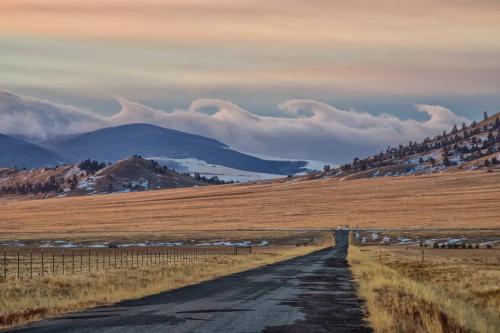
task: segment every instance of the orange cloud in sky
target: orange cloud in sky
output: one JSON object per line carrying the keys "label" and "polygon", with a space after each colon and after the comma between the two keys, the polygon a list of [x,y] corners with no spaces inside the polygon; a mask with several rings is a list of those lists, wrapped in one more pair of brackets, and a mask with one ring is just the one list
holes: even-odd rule
{"label": "orange cloud in sky", "polygon": [[[500,87],[500,2],[495,0],[475,1],[455,0],[389,1],[281,0],[70,0],[0,0],[0,46],[4,52],[0,56],[0,86],[17,88],[36,85],[53,89],[92,89],[117,94],[139,91],[134,86],[140,81],[144,91],[151,88],[166,88],[258,86],[301,87],[313,89],[345,89],[358,92],[375,93],[384,90],[402,94],[439,93],[496,93]],[[125,91],[122,86],[134,87]]]}
{"label": "orange cloud in sky", "polygon": [[396,44],[426,47],[451,47],[462,48],[470,46],[491,47],[497,41],[500,27],[500,2],[496,1],[379,1],[355,1],[351,2],[315,0],[309,1],[280,0],[268,1],[251,0],[245,1],[157,0],[108,0],[104,1],[90,0],[1,0],[0,5],[0,31],[5,32],[25,32],[50,36],[129,39],[138,40],[161,40],[205,43],[215,41],[279,42],[289,44],[328,42],[392,45]]}

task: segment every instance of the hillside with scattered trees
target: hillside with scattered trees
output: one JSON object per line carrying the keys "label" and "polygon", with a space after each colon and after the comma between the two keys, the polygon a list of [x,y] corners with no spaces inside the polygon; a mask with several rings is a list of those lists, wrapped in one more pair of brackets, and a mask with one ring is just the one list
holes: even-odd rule
{"label": "hillside with scattered trees", "polygon": [[419,174],[448,171],[500,168],[500,112],[490,117],[485,111],[481,122],[474,121],[469,124],[454,125],[451,129],[433,137],[429,137],[420,142],[411,141],[405,145],[401,144],[395,147],[390,146],[376,154],[363,158],[355,157],[351,163],[344,164],[337,168],[333,168],[326,164],[323,171],[305,178],[315,178],[327,176],[335,176],[344,177],[348,179],[383,176]]}
{"label": "hillside with scattered trees", "polygon": [[88,159],[76,164],[63,165],[52,168],[27,169],[19,170],[15,168],[6,168],[0,169],[0,197],[6,198],[27,197],[37,197],[44,198],[119,192],[130,192],[174,188],[180,188],[196,186],[226,184],[216,177],[208,178],[195,174],[179,173],[164,166],[153,160],[144,159],[140,156],[136,155],[109,165],[95,160]]}

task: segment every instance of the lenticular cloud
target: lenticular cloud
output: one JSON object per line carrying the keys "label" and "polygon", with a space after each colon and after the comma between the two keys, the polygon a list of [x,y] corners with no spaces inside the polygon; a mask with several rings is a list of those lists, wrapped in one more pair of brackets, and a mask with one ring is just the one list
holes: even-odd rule
{"label": "lenticular cloud", "polygon": [[[411,140],[420,140],[428,136],[433,136],[452,126],[468,120],[455,114],[450,110],[441,106],[423,105],[416,105],[416,109],[427,114],[429,118],[425,121],[403,120],[388,114],[374,115],[364,112],[338,109],[329,105],[310,100],[289,100],[277,106],[283,112],[283,117],[258,116],[230,102],[216,99],[201,99],[193,101],[187,110],[176,109],[169,113],[123,99],[119,99],[121,111],[110,117],[103,117],[92,112],[37,99],[0,92],[0,133],[22,136],[40,140],[46,140],[57,136],[85,132],[105,127],[133,123],[147,123],[215,138],[238,150],[272,156],[285,158],[322,160],[337,163],[347,161],[354,157],[376,152],[387,145],[405,143]],[[208,108],[216,111],[210,114],[203,111]]]}

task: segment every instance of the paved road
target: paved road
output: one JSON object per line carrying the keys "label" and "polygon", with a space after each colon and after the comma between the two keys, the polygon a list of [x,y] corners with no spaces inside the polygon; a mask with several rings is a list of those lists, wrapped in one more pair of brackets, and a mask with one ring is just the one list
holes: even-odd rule
{"label": "paved road", "polygon": [[346,232],[336,233],[337,247],[324,250],[280,263],[225,277],[212,281],[131,301],[125,301],[112,306],[96,308],[85,312],[70,314],[57,319],[45,320],[15,331],[40,333],[47,332],[150,332],[255,332],[278,333],[309,332],[372,332],[364,326],[362,304],[356,296],[345,258],[347,250],[348,238]]}

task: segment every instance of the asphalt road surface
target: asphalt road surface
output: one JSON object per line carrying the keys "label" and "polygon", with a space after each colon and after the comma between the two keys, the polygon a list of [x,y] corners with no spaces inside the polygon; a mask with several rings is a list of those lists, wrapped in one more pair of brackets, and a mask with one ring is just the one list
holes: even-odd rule
{"label": "asphalt road surface", "polygon": [[198,332],[202,333],[215,332],[264,332],[268,333],[321,332],[371,332],[363,320],[363,304],[356,296],[350,273],[346,261],[348,238],[347,232],[336,232],[337,246],[310,254],[305,256],[211,281],[135,300],[121,302],[112,306],[96,308],[85,312],[69,314],[59,318],[41,321],[13,332],[48,332],[123,332]]}

